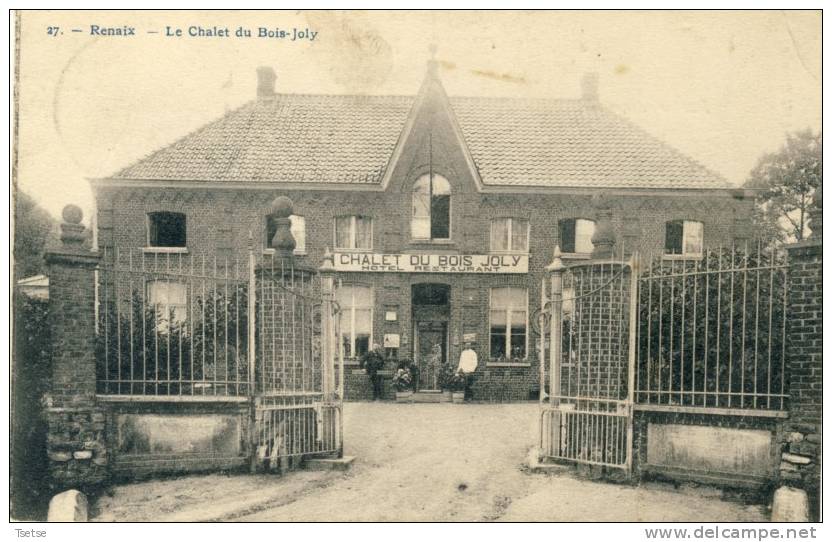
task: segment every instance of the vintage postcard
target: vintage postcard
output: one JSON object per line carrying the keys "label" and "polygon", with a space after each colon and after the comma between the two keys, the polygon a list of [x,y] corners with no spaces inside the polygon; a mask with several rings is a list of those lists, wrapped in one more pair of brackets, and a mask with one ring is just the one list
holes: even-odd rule
{"label": "vintage postcard", "polygon": [[[14,12],[13,327],[10,518],[21,521],[155,522],[695,522],[682,534],[631,525],[633,538],[815,538],[815,526],[768,527],[766,522],[815,522],[821,520],[822,258],[821,11],[25,11]],[[751,534],[719,527],[748,521]]]}

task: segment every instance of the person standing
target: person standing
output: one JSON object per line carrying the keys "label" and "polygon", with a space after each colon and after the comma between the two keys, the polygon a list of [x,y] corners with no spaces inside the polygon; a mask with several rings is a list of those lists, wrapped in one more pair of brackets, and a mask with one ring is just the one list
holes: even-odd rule
{"label": "person standing", "polygon": [[466,401],[470,401],[473,398],[472,387],[475,376],[475,372],[478,364],[478,357],[476,352],[473,348],[473,343],[469,342],[465,342],[465,347],[461,353],[458,368],[458,372],[462,373],[465,378],[465,383],[464,396]]}
{"label": "person standing", "polygon": [[384,361],[383,350],[378,345],[374,344],[372,349],[365,353],[361,359],[361,365],[371,380],[373,400],[378,400],[382,398],[383,391],[382,388],[382,378],[379,372],[384,367]]}
{"label": "person standing", "polygon": [[427,384],[431,386],[431,389],[435,390],[439,388],[438,383],[438,375],[442,359],[442,348],[439,343],[435,343],[432,347],[431,353],[428,362],[428,373]]}

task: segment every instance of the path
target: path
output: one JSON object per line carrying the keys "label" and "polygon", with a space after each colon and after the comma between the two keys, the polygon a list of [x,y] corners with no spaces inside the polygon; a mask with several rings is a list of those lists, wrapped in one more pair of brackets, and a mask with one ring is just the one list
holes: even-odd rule
{"label": "path", "polygon": [[345,414],[346,453],[357,458],[350,473],[295,472],[285,476],[194,476],[124,485],[114,489],[112,496],[99,499],[97,519],[106,521],[141,520],[334,521],[474,521],[479,520],[536,521],[765,521],[765,508],[717,499],[715,490],[690,488],[682,491],[659,485],[632,487],[583,480],[568,474],[550,476],[527,473],[522,467],[527,451],[535,440],[537,404],[488,405],[348,403]]}

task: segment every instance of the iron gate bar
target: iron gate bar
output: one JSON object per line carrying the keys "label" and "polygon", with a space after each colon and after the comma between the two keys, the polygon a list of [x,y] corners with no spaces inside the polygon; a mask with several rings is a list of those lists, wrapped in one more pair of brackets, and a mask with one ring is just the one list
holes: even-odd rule
{"label": "iron gate bar", "polygon": [[[637,329],[636,401],[645,404],[696,406],[701,408],[784,409],[785,405],[785,307],[778,302],[787,292],[787,267],[774,251],[765,250],[758,241],[756,250],[731,248],[705,251],[700,258],[682,261],[655,260],[638,272],[640,319]],[[653,294],[653,284],[657,282],[658,295]],[[779,381],[781,394],[773,385]]]}
{"label": "iron gate bar", "polygon": [[[626,333],[632,334],[635,321],[632,317],[636,300],[634,291],[624,294],[634,281],[633,262],[615,261],[592,262],[564,266],[556,249],[554,261],[546,268],[550,274],[550,295],[546,296],[546,280],[542,282],[540,318],[541,328],[541,380],[545,374],[544,355],[547,344],[547,326],[550,350],[550,389],[548,405],[541,401],[545,394],[541,388],[540,444],[545,456],[557,459],[629,470],[632,456],[628,448],[632,442],[632,400],[633,364],[636,342],[632,337],[627,342],[626,355],[623,350],[624,318],[629,318]],[[626,285],[624,275],[629,268],[632,274]],[[566,296],[561,293],[568,287],[573,294]],[[628,372],[625,384],[622,373],[625,367]],[[625,314],[625,301],[630,302],[630,308]],[[604,307],[617,311],[615,316]],[[568,306],[568,318],[563,318]],[[626,367],[623,358],[627,356]]]}
{"label": "iron gate bar", "polygon": [[[178,251],[102,247],[102,260],[96,271],[96,332],[98,336],[97,369],[97,396],[104,401],[127,403],[154,402],[183,403],[249,403],[250,449],[256,451],[264,431],[275,429],[284,421],[287,453],[297,456],[343,453],[342,401],[344,397],[343,352],[336,361],[333,345],[340,334],[334,323],[337,306],[332,298],[332,274],[328,275],[329,293],[322,292],[322,273],[266,257],[258,266],[250,236],[247,258]],[[272,315],[275,323],[272,338],[258,331]],[[273,273],[275,280],[260,280],[257,269]],[[315,321],[319,313],[327,323],[322,329]]]}

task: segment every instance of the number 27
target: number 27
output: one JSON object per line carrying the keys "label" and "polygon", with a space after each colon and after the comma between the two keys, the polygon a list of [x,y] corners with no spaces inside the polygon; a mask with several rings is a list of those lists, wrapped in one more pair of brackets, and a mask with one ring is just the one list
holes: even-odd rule
{"label": "number 27", "polygon": [[59,27],[54,26],[51,26],[47,27],[47,34],[53,36],[57,36],[59,33]]}

